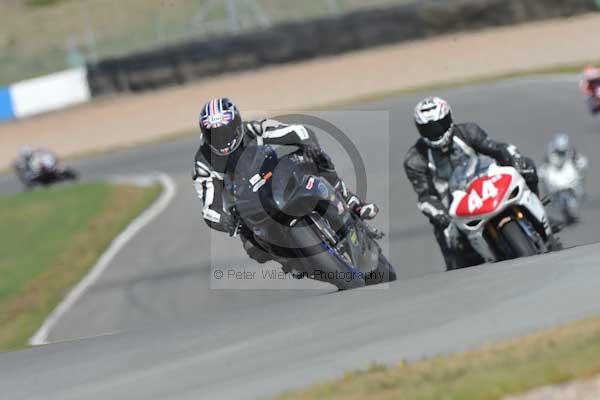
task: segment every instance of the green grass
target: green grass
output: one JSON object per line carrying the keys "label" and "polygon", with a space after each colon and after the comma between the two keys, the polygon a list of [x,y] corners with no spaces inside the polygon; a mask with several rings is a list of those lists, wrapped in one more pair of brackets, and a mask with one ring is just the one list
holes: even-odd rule
{"label": "green grass", "polygon": [[318,399],[339,400],[356,400],[360,399],[381,400],[417,399],[422,400],[492,400],[501,399],[510,394],[517,394],[545,385],[560,383],[578,378],[589,378],[600,374],[600,318],[594,318],[567,325],[562,327],[508,342],[488,346],[459,355],[439,357],[410,364],[401,362],[392,367],[375,364],[366,370],[346,373],[341,379],[315,385],[307,389],[288,393],[277,398],[281,400],[314,400]]}
{"label": "green grass", "polygon": [[54,5],[56,4],[68,0],[27,0],[27,5],[34,7],[40,7]]}
{"label": "green grass", "polygon": [[127,224],[156,198],[160,192],[160,186],[143,188],[126,185],[112,185],[105,183],[90,183],[80,185],[66,186],[18,194],[0,198],[0,239],[2,246],[0,259],[0,350],[10,350],[22,347],[71,287],[81,279],[112,240]]}

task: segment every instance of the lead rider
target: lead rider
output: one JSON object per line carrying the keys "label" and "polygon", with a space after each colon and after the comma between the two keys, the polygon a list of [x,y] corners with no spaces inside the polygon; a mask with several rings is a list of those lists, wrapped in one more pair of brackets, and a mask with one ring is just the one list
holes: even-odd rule
{"label": "lead rider", "polygon": [[414,112],[414,119],[420,137],[405,157],[404,166],[406,174],[418,196],[418,207],[429,219],[434,228],[434,234],[440,247],[448,270],[470,266],[477,262],[477,258],[472,251],[468,251],[464,248],[450,248],[443,233],[452,221],[449,213],[448,182],[455,168],[466,157],[476,157],[479,153],[491,157],[501,166],[512,166],[522,175],[533,192],[538,195],[538,178],[535,164],[531,159],[521,156],[514,145],[492,141],[480,126],[474,123],[454,124],[451,108],[446,101],[438,97],[431,97],[423,100],[416,105]]}
{"label": "lead rider", "polygon": [[[365,203],[348,190],[337,174],[330,158],[320,147],[314,133],[301,125],[288,125],[272,119],[244,122],[236,105],[227,98],[218,98],[210,101],[202,108],[199,119],[201,134],[201,143],[195,157],[192,175],[196,191],[203,204],[202,215],[208,225],[213,229],[233,235],[240,223],[223,208],[224,176],[233,174],[235,170],[235,161],[244,148],[251,144],[258,145],[288,145],[297,146],[301,153],[295,158],[314,163],[319,174],[328,180],[344,197],[350,208],[362,219],[373,219],[379,211],[375,204]],[[242,229],[241,236],[245,249],[250,257],[261,263],[271,259],[249,233]]]}

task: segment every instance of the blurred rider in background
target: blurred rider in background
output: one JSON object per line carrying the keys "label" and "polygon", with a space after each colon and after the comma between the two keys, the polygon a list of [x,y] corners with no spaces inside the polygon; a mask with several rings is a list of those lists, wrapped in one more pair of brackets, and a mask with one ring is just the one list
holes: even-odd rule
{"label": "blurred rider in background", "polygon": [[67,180],[72,180],[77,179],[77,173],[72,169],[64,165],[59,159],[56,154],[45,148],[35,148],[28,146],[23,146],[20,150],[17,159],[14,164],[15,171],[19,179],[27,189],[37,185],[47,185]]}
{"label": "blurred rider in background", "polygon": [[580,173],[584,173],[588,166],[588,159],[574,148],[569,137],[566,133],[557,133],[548,145],[547,152],[544,161],[545,164],[552,164],[558,166],[564,165],[566,161],[571,161]]}
{"label": "blurred rider in background", "polygon": [[450,225],[448,183],[455,168],[467,157],[476,157],[480,154],[493,158],[499,166],[513,166],[523,177],[532,191],[538,195],[538,178],[535,164],[531,159],[520,155],[514,145],[494,141],[490,139],[480,126],[474,123],[454,123],[450,105],[444,100],[438,97],[431,97],[423,100],[416,105],[414,112],[414,120],[420,136],[416,143],[407,153],[404,163],[405,172],[418,197],[418,208],[430,221],[434,228],[434,234],[442,252],[448,270],[474,265],[479,259],[467,243],[458,243],[456,248],[450,248],[443,231]]}
{"label": "blurred rider in background", "polygon": [[[579,216],[579,210],[581,203],[585,196],[584,181],[585,172],[588,167],[588,159],[576,150],[572,144],[568,135],[564,133],[559,133],[549,142],[544,162],[540,168],[539,174],[544,192],[552,198],[551,208],[557,208],[561,215],[561,219],[556,219],[558,224],[577,222]],[[562,216],[566,217],[566,221],[562,221]]]}
{"label": "blurred rider in background", "polygon": [[[203,219],[213,229],[233,235],[241,224],[223,206],[224,184],[224,175],[234,175],[235,163],[247,145],[288,145],[297,147],[295,161],[312,163],[316,168],[318,173],[330,182],[344,197],[349,207],[363,220],[373,219],[379,211],[375,204],[364,202],[346,188],[344,182],[340,179],[330,158],[321,148],[314,133],[302,125],[290,125],[271,119],[251,121],[243,121],[238,107],[228,98],[217,98],[206,103],[200,111],[199,124],[201,132],[201,143],[195,156],[192,176],[198,196],[203,203]],[[243,227],[240,234],[245,249],[249,256],[261,264],[272,259],[253,238],[253,234]]]}
{"label": "blurred rider in background", "polygon": [[582,91],[587,97],[586,101],[588,105],[590,112],[594,115],[600,113],[600,69],[591,65],[589,65],[584,68],[582,79],[580,83],[580,87]]}
{"label": "blurred rider in background", "polygon": [[14,165],[18,177],[24,185],[29,186],[41,175],[41,164],[37,161],[47,154],[54,155],[46,149],[40,148],[34,148],[30,146],[23,146],[19,151],[19,153]]}

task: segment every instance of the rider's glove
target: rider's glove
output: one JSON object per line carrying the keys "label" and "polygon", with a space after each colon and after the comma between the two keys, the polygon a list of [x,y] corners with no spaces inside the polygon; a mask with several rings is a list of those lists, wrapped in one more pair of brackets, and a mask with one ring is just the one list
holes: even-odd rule
{"label": "rider's glove", "polygon": [[446,213],[440,213],[436,215],[431,217],[430,218],[431,223],[437,228],[442,230],[447,228],[450,225],[451,221],[451,217]]}
{"label": "rider's glove", "polygon": [[535,169],[533,167],[527,159],[519,155],[515,155],[511,160],[511,164],[520,174],[525,176],[528,175],[535,173]]}
{"label": "rider's glove", "polygon": [[448,213],[447,209],[441,201],[441,200],[433,196],[429,196],[429,197],[422,199],[418,204],[420,211],[427,216],[432,224],[437,228],[442,230],[449,226],[451,222],[451,218]]}

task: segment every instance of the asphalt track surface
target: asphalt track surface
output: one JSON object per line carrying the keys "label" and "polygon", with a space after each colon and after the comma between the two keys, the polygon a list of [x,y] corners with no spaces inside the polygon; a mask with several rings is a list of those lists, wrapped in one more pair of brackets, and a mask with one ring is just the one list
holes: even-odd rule
{"label": "asphalt track surface", "polygon": [[[415,197],[402,171],[402,158],[415,137],[411,119],[412,106],[428,92],[352,107],[352,112],[326,116],[352,138],[367,166],[368,198],[384,206],[376,224],[389,234],[383,244],[397,270],[400,279],[387,287],[336,293],[330,285],[286,279],[268,283],[284,290],[248,289],[266,284],[258,279],[229,282],[230,287],[245,287],[237,290],[213,289],[224,282],[211,279],[216,265],[225,269],[260,270],[245,258],[239,244],[219,235],[211,235],[202,222],[189,176],[190,164],[196,145],[194,138],[146,146],[82,161],[75,166],[89,179],[162,171],[174,177],[179,193],[166,211],[140,232],[116,258],[102,276],[51,330],[49,340],[62,342],[0,355],[0,397],[14,399],[148,399],[247,398],[268,397],[286,389],[341,375],[345,370],[364,367],[371,361],[390,362],[458,351],[600,312],[600,262],[600,245],[579,247],[548,255],[445,273],[428,224],[416,210]],[[520,79],[438,92],[452,103],[457,121],[477,121],[495,138],[515,143],[522,151],[540,161],[547,141],[558,131],[568,131],[578,148],[592,159],[588,179],[589,200],[583,212],[583,223],[561,234],[566,247],[597,242],[600,235],[600,174],[595,174],[596,163],[594,150],[600,148],[600,123],[587,116],[574,76]],[[352,166],[347,156],[327,137],[320,139],[335,160],[342,175],[352,182]],[[19,189],[12,179],[0,176],[0,192]],[[358,111],[379,110],[376,114]]]}

